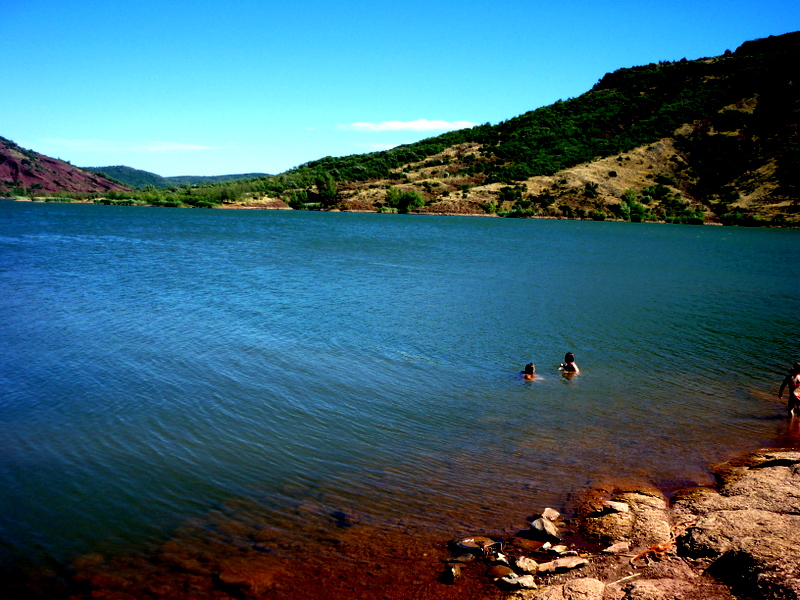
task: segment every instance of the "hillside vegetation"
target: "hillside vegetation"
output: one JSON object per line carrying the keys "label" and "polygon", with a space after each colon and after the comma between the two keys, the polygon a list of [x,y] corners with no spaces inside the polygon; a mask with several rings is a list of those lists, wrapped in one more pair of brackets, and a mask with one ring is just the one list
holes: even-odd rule
{"label": "hillside vegetation", "polygon": [[212,183],[221,183],[267,176],[267,173],[252,173],[211,176],[176,176],[164,177],[154,173],[121,165],[116,166],[96,167],[82,167],[83,170],[98,174],[131,188],[144,188],[151,186],[158,188],[168,188],[178,186],[202,185]]}
{"label": "hillside vegetation", "polygon": [[205,186],[186,185],[136,192],[113,192],[98,201],[113,203],[310,209],[596,219],[655,220],[679,223],[721,222],[727,224],[797,226],[800,216],[800,150],[798,144],[800,97],[796,66],[800,57],[800,32],[743,43],[735,52],[726,51],[722,56],[630,67],[607,74],[586,94],[534,110],[495,125],[486,124],[449,133],[381,152],[315,160],[278,175]]}

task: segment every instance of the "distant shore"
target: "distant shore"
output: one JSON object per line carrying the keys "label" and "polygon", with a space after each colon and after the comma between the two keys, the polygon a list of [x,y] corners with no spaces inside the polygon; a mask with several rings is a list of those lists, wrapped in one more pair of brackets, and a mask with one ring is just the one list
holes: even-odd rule
{"label": "distant shore", "polygon": [[[291,211],[296,210],[285,205],[281,206],[270,206],[257,204],[253,205],[241,204],[224,204],[214,207],[214,210],[276,210]],[[503,218],[499,215],[489,213],[429,212],[410,212],[404,214],[416,216],[439,216],[472,217]],[[98,204],[93,200],[65,200],[59,199],[55,200],[44,197],[31,198],[27,197],[0,198],[22,202],[87,204]],[[594,221],[594,219],[586,218],[575,218],[544,215],[519,217],[525,219],[552,220],[579,221]],[[352,213],[365,214],[399,214],[397,213],[383,213],[379,211],[352,209],[354,210],[330,209],[331,210],[307,211],[310,212]],[[613,222],[629,222],[622,219],[607,218],[602,221]],[[135,206],[142,208],[163,208],[153,205],[144,204]],[[701,225],[724,226],[718,222],[706,222]],[[648,221],[646,223],[667,224],[667,221]],[[170,208],[195,208],[188,206]],[[766,226],[776,228],[790,228],[788,227]]]}

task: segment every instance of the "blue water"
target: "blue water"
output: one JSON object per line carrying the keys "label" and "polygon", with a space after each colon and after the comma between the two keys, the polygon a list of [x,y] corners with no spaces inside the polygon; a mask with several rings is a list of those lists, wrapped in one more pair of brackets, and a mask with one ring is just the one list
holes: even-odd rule
{"label": "blue water", "polygon": [[[63,560],[97,549],[111,551],[161,539],[183,523],[235,497],[259,503],[292,535],[291,507],[310,499],[319,513],[347,506],[372,519],[408,519],[446,535],[457,515],[461,525],[488,518],[485,511],[558,504],[567,492],[608,476],[641,476],[660,481],[709,481],[707,465],[741,449],[794,441],[775,392],[788,366],[798,358],[800,231],[568,221],[274,211],[184,210],[0,201],[0,562]],[[566,350],[574,352],[583,373],[568,381],[556,369]],[[541,381],[525,382],[517,374],[526,362],[535,361]]]}

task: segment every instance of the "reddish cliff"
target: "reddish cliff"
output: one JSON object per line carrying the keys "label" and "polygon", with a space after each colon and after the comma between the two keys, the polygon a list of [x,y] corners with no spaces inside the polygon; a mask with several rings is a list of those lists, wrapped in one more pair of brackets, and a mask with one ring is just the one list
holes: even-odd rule
{"label": "reddish cliff", "polygon": [[0,137],[0,194],[22,195],[67,192],[105,192],[115,190],[125,190],[130,189],[100,176],[80,169],[64,161],[56,159],[22,148],[10,140]]}

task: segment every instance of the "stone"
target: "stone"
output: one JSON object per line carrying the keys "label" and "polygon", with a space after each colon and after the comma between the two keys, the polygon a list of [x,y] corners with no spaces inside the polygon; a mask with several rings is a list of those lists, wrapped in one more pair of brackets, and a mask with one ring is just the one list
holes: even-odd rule
{"label": "stone", "polygon": [[628,552],[630,549],[630,544],[626,541],[621,541],[623,542],[618,542],[602,550],[601,552],[607,554],[618,554]]}
{"label": "stone", "polygon": [[548,540],[559,541],[561,540],[561,536],[557,528],[553,522],[548,519],[540,518],[532,522],[529,529],[538,537]]}
{"label": "stone", "polygon": [[539,573],[554,573],[567,571],[587,565],[590,562],[586,559],[581,557],[570,557],[566,558],[561,558],[545,563],[539,564]]}
{"label": "stone", "polygon": [[517,569],[525,573],[533,574],[537,573],[539,569],[539,565],[537,561],[531,558],[525,557],[517,557],[515,560],[515,565]]}
{"label": "stone", "polygon": [[459,539],[453,540],[452,544],[459,550],[466,551],[479,554],[483,554],[485,548],[500,548],[502,544],[491,538],[483,536],[472,536]]}
{"label": "stone", "polygon": [[509,575],[516,575],[513,569],[506,565],[500,564],[491,565],[488,570],[489,576],[494,580],[500,579]]}
{"label": "stone", "polygon": [[521,575],[512,574],[514,575],[508,575],[497,581],[505,587],[509,588],[538,589],[534,578],[531,574]]}
{"label": "stone", "polygon": [[528,551],[538,551],[545,547],[543,546],[550,543],[536,540],[533,540],[522,537],[513,537],[507,543],[517,548]]}
{"label": "stone", "polygon": [[560,513],[554,509],[547,507],[549,508],[545,508],[541,515],[542,518],[547,519],[551,521],[557,521],[560,517]]}

